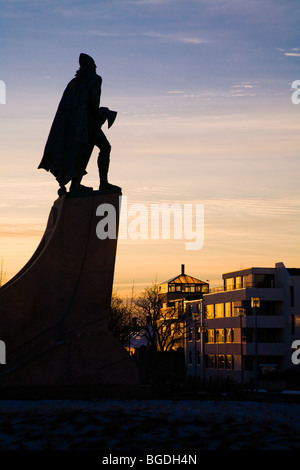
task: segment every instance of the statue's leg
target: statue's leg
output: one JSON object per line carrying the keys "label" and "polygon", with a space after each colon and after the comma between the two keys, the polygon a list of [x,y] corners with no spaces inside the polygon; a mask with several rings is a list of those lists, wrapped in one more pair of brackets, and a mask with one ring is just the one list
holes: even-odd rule
{"label": "statue's leg", "polygon": [[99,149],[100,150],[97,163],[98,163],[98,167],[100,180],[100,185],[104,186],[108,184],[108,172],[110,160],[110,156],[111,148],[110,144],[102,130],[101,129],[97,138],[96,145]]}
{"label": "statue's leg", "polygon": [[100,150],[97,163],[98,163],[100,182],[99,190],[107,192],[107,191],[112,192],[121,192],[121,188],[117,186],[108,183],[108,171],[110,162],[110,158],[111,146],[105,135],[101,129],[97,139],[96,144],[95,144]]}
{"label": "statue's leg", "polygon": [[100,181],[100,186],[104,187],[108,185],[108,178],[109,160],[110,162],[109,156],[101,151],[99,152],[98,161],[98,165]]}

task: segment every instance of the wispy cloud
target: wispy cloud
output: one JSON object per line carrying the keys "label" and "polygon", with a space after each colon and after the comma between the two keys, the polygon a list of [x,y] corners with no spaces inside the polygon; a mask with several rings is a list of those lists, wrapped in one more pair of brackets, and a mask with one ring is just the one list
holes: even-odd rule
{"label": "wispy cloud", "polygon": [[110,38],[121,38],[119,39],[131,38],[135,39],[140,38],[150,38],[160,40],[166,42],[174,42],[195,45],[207,44],[207,43],[211,42],[209,39],[196,36],[190,36],[180,32],[176,33],[163,33],[155,31],[141,32],[132,33],[124,32],[99,31],[97,30],[86,30],[84,31],[77,31],[67,32],[65,31],[61,34],[70,34],[105,37]]}
{"label": "wispy cloud", "polygon": [[237,215],[249,217],[249,215],[257,217],[258,216],[266,217],[267,215],[271,216],[282,215],[295,215],[300,213],[300,205],[298,200],[292,197],[283,199],[284,198],[276,199],[264,199],[262,198],[255,197],[251,198],[240,198],[242,199],[234,198],[213,198],[204,202],[209,211],[212,213],[221,212],[226,218],[228,214],[224,213],[228,211]]}
{"label": "wispy cloud", "polygon": [[242,82],[238,84],[232,85],[231,96],[234,97],[250,97],[257,96],[257,94],[255,91],[259,86],[258,82],[256,81],[254,82]]}
{"label": "wispy cloud", "polygon": [[300,53],[297,53],[291,52],[289,53],[285,53],[285,56],[293,56],[300,57]]}
{"label": "wispy cloud", "polygon": [[292,48],[287,51],[286,49],[280,48],[276,48],[277,51],[282,52],[285,56],[289,56],[300,57],[300,48]]}
{"label": "wispy cloud", "polygon": [[184,43],[189,44],[195,44],[195,45],[208,43],[209,41],[206,39],[200,37],[192,36],[186,36],[185,34],[179,33],[169,34],[153,32],[148,32],[150,33],[143,33],[143,36],[151,37],[160,39],[168,41]]}

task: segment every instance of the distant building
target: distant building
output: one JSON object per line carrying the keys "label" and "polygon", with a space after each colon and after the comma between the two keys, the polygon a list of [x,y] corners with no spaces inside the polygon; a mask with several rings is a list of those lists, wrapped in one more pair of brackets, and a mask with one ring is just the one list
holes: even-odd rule
{"label": "distant building", "polygon": [[209,284],[185,273],[185,265],[181,264],[181,274],[178,275],[162,283],[158,284],[158,300],[161,308],[173,307],[174,305],[178,308],[184,309],[184,301],[196,299],[201,299],[204,293],[209,293]]}
{"label": "distant building", "polygon": [[187,375],[197,376],[203,379],[229,378],[237,382],[248,383],[256,383],[259,376],[269,371],[276,371],[281,372],[294,367],[291,360],[292,352],[291,346],[294,340],[300,339],[300,269],[287,269],[283,263],[277,263],[274,268],[251,268],[223,274],[223,286],[203,294],[203,300],[185,300],[185,309],[187,320],[187,330],[185,348]]}
{"label": "distant building", "polygon": [[173,349],[184,347],[184,338],[186,333],[185,320],[185,302],[198,299],[198,300],[202,299],[203,294],[209,292],[209,284],[185,273],[185,267],[182,263],[180,274],[158,285],[158,303],[161,314],[161,319],[157,322],[161,327],[161,331],[165,328],[169,328],[170,336],[171,337],[176,339]]}

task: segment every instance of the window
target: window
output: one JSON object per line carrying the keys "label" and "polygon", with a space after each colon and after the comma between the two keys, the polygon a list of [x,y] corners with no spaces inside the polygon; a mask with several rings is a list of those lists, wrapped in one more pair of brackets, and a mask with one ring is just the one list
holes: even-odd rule
{"label": "window", "polygon": [[240,302],[233,302],[232,305],[232,316],[238,316],[239,314],[239,310],[241,307],[241,306]]}
{"label": "window", "polygon": [[244,287],[243,280],[243,276],[237,276],[235,279],[235,287],[236,289],[240,289]]}
{"label": "window", "polygon": [[196,341],[200,341],[201,339],[201,332],[200,327],[197,327],[196,336]]}
{"label": "window", "polygon": [[230,302],[226,302],[225,305],[225,317],[231,317],[232,315],[232,303]]}
{"label": "window", "polygon": [[175,292],[175,285],[169,285],[169,292]]}
{"label": "window", "polygon": [[229,369],[232,370],[233,368],[233,356],[231,355],[226,355],[225,358],[225,369]]}
{"label": "window", "polygon": [[224,289],[227,290],[233,290],[235,287],[235,278],[226,278],[228,279],[224,279]]}
{"label": "window", "polygon": [[176,285],[176,292],[181,292],[181,285]]}
{"label": "window", "polygon": [[215,356],[213,355],[206,355],[206,367],[212,369],[216,368],[215,367]]}
{"label": "window", "polygon": [[217,369],[224,369],[225,367],[225,355],[216,355],[216,361]]}
{"label": "window", "polygon": [[261,307],[257,308],[256,313],[258,315],[276,315],[276,302],[274,301],[262,301],[260,302],[260,306]]}
{"label": "window", "polygon": [[224,317],[224,304],[222,303],[219,303],[215,304],[215,317]]}
{"label": "window", "polygon": [[206,333],[207,337],[207,341],[205,342],[210,343],[214,343],[214,339],[215,335],[214,334],[214,330],[212,329],[207,329]]}
{"label": "window", "polygon": [[266,274],[255,274],[255,287],[268,288],[273,288],[275,283],[274,282],[274,275]]}
{"label": "window", "polygon": [[193,337],[193,330],[191,326],[188,331],[188,340],[191,341],[192,341]]}
{"label": "window", "polygon": [[215,333],[216,343],[222,343],[226,342],[223,340],[225,340],[224,335],[224,329],[216,329]]}
{"label": "window", "polygon": [[234,341],[234,330],[231,328],[226,328],[225,333],[225,339],[226,343],[233,343]]}
{"label": "window", "polygon": [[257,339],[259,343],[277,343],[282,342],[282,336],[281,331],[280,329],[272,328],[258,328],[257,333],[258,338]]}
{"label": "window", "polygon": [[205,314],[206,318],[213,318],[214,316],[214,306],[213,304],[211,305],[206,305],[205,308]]}

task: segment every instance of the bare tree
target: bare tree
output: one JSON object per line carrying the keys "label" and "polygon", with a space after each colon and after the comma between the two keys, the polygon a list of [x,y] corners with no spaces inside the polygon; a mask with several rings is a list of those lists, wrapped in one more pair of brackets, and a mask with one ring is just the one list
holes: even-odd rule
{"label": "bare tree", "polygon": [[184,313],[181,308],[171,307],[162,307],[158,300],[158,287],[157,283],[153,283],[151,287],[146,287],[139,297],[135,300],[137,320],[140,329],[143,329],[144,334],[148,341],[149,345],[154,347],[161,351],[168,351],[172,349],[176,349],[183,346],[186,330],[186,322]]}
{"label": "bare tree", "polygon": [[116,292],[113,292],[111,302],[110,314],[109,327],[113,334],[120,342],[123,345],[127,343],[136,331],[136,327],[135,318],[133,314],[133,290],[132,295],[130,299],[126,298],[126,299],[121,298]]}
{"label": "bare tree", "polygon": [[111,304],[110,329],[123,345],[129,342],[135,333],[139,332],[143,334],[147,341],[149,346],[160,351],[169,351],[184,346],[184,342],[190,317],[186,318],[185,313],[180,305],[169,307],[163,307],[160,303],[158,297],[158,283],[152,283],[152,285],[145,288],[140,295],[135,296],[133,288],[131,298],[122,299],[117,293],[113,293]]}

